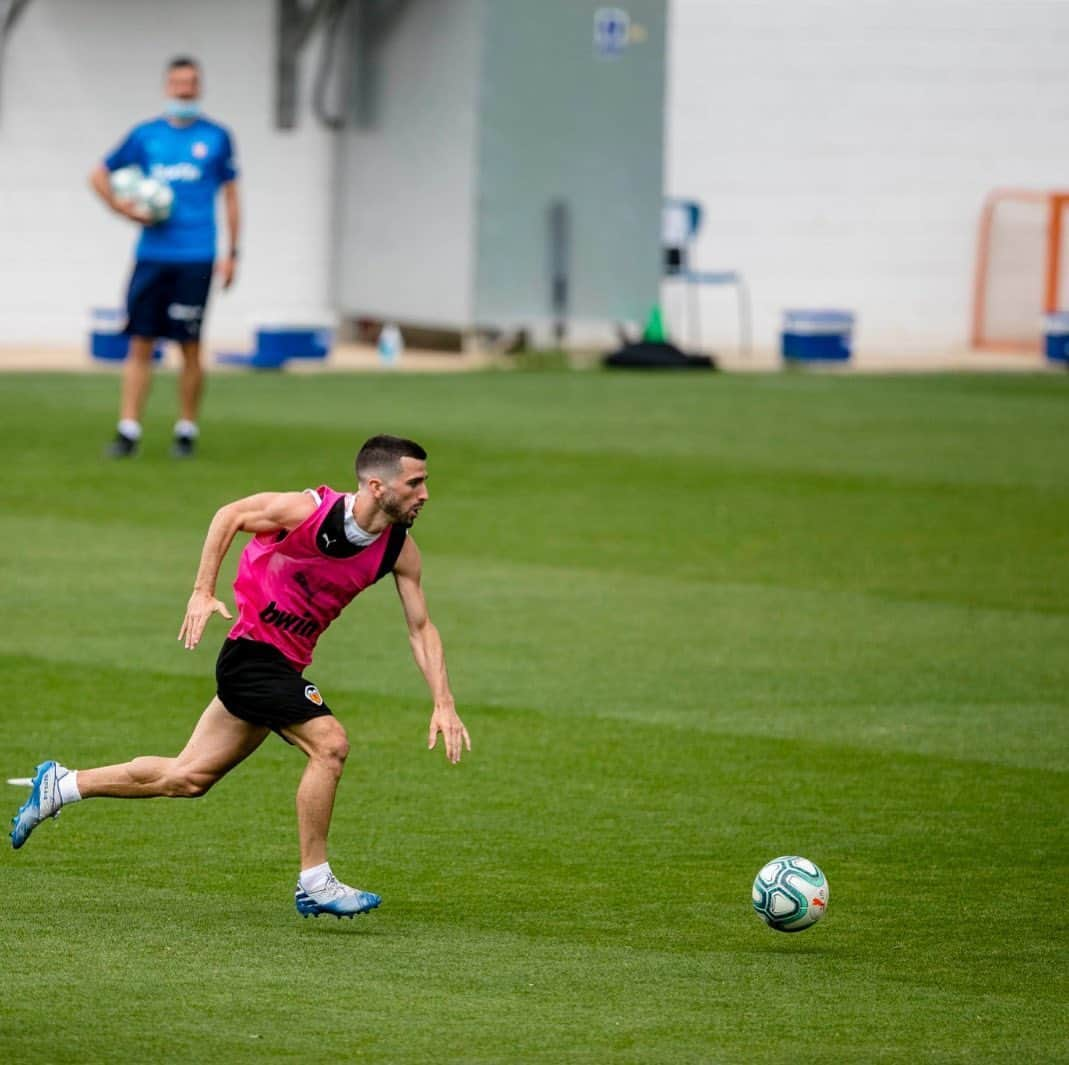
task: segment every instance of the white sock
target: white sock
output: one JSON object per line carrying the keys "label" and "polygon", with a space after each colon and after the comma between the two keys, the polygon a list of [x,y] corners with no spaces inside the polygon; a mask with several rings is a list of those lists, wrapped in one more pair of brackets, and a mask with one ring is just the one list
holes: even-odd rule
{"label": "white sock", "polygon": [[200,433],[196,423],[186,419],[180,419],[175,423],[174,430],[175,436],[196,439]]}
{"label": "white sock", "polygon": [[65,770],[62,775],[58,775],[58,789],[60,798],[63,805],[66,805],[70,803],[80,801],[82,797],[78,788],[77,781],[77,771]]}
{"label": "white sock", "polygon": [[299,878],[300,884],[304,891],[313,894],[323,888],[331,874],[330,862],[325,862],[321,864],[301,871]]}
{"label": "white sock", "polygon": [[140,423],[136,420],[123,418],[118,423],[118,429],[119,433],[128,439],[136,441],[140,440],[142,433],[142,428]]}

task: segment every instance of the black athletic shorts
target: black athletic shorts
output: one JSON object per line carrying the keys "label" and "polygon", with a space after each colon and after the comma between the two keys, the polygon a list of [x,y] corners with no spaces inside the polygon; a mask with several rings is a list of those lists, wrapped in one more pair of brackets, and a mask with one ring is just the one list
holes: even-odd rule
{"label": "black athletic shorts", "polygon": [[277,648],[263,642],[240,638],[225,640],[216,664],[217,693],[225,708],[233,715],[249,723],[267,727],[279,733],[282,728],[332,713],[315,686],[296,669]]}
{"label": "black athletic shorts", "polygon": [[137,261],[128,286],[126,335],[172,339],[180,342],[195,341],[199,339],[210,290],[213,268],[213,262],[168,263]]}

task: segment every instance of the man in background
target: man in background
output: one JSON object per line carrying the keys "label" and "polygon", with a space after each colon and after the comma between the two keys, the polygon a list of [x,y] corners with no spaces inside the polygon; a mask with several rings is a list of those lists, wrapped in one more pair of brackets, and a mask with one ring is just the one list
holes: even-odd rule
{"label": "man in background", "polygon": [[[143,226],[127,296],[127,327],[131,347],[123,369],[120,414],[116,437],[107,452],[113,458],[126,458],[136,454],[142,434],[141,418],[151,383],[153,349],[158,338],[174,339],[180,345],[183,363],[179,381],[179,418],[175,425],[172,453],[177,458],[193,457],[199,431],[197,422],[203,386],[200,337],[216,258],[215,202],[221,188],[225,207],[228,243],[217,267],[224,289],[233,283],[237,263],[240,214],[233,141],[227,129],[203,116],[200,106],[201,74],[196,60],[183,56],[169,62],[165,80],[166,107],[164,115],[138,125],[90,174],[91,187],[112,210]],[[150,212],[133,202],[116,198],[111,187],[111,172],[133,165],[170,186],[174,196],[170,214],[164,221],[153,221]]]}

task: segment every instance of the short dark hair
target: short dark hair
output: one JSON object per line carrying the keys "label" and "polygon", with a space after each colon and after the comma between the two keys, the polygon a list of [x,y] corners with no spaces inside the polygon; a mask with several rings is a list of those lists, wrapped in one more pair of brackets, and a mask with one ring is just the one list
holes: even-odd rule
{"label": "short dark hair", "polygon": [[189,67],[200,70],[200,63],[193,57],[186,55],[179,55],[174,57],[168,62],[167,69],[168,72],[181,68]]}
{"label": "short dark hair", "polygon": [[370,438],[363,444],[356,457],[355,469],[358,480],[362,480],[371,473],[395,473],[399,470],[401,459],[407,457],[424,461],[427,457],[426,450],[413,440],[390,435],[380,434]]}

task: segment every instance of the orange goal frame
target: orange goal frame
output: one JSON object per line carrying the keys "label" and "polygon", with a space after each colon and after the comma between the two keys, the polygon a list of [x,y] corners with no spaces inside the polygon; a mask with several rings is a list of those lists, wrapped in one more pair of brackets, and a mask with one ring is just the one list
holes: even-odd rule
{"label": "orange goal frame", "polygon": [[1042,301],[1042,306],[1036,308],[1037,321],[1043,313],[1057,312],[1061,285],[1062,249],[1063,235],[1069,233],[1069,225],[1062,220],[1069,205],[1069,191],[1012,189],[995,189],[987,195],[981,212],[974,283],[973,313],[971,343],[974,349],[1031,351],[1042,342],[1037,329],[1037,343],[993,341],[985,335],[987,287],[990,262],[991,229],[996,209],[1000,202],[1010,201],[1039,203],[1047,205],[1047,226]]}

